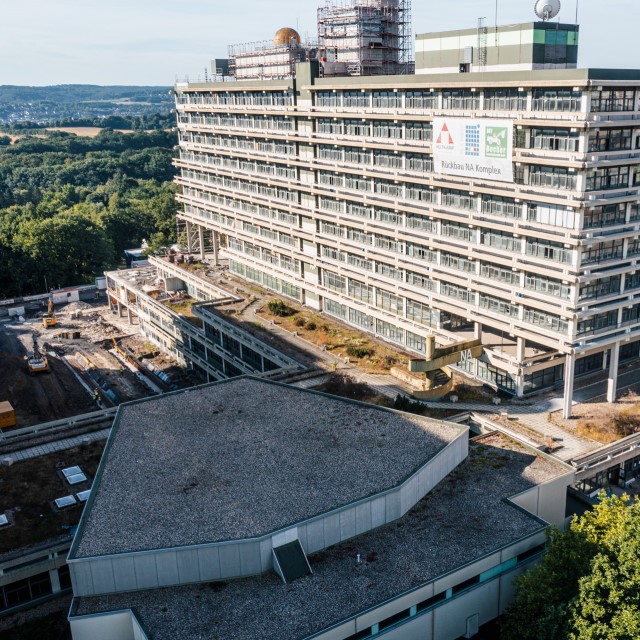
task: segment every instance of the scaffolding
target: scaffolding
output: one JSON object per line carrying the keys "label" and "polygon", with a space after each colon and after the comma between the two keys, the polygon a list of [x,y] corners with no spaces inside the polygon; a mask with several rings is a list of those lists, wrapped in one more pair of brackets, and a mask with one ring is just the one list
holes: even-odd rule
{"label": "scaffolding", "polygon": [[286,79],[295,77],[295,64],[307,60],[307,49],[299,43],[294,43],[275,45],[272,39],[267,41],[247,43],[228,46],[229,66],[229,75],[234,77],[238,80]]}
{"label": "scaffolding", "polygon": [[344,75],[363,76],[413,73],[413,54],[411,24],[411,0],[327,0],[325,6],[318,9],[318,51],[324,70],[324,75]]}

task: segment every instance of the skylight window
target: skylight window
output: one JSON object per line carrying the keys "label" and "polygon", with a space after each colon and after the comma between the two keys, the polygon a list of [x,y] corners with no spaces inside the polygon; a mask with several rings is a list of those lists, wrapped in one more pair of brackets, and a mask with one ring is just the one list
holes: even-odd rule
{"label": "skylight window", "polygon": [[69,495],[54,500],[57,507],[60,509],[71,506],[77,504],[75,497],[71,495]]}

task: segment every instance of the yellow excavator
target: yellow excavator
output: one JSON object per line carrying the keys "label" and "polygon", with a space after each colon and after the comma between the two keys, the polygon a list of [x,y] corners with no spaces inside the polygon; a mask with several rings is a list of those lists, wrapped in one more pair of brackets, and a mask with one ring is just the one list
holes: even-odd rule
{"label": "yellow excavator", "polygon": [[43,319],[43,326],[46,328],[51,328],[57,326],[57,319],[55,315],[54,308],[53,300],[49,298],[48,304],[48,308],[47,315]]}
{"label": "yellow excavator", "polygon": [[36,332],[32,333],[33,351],[29,354],[27,359],[28,365],[28,370],[30,375],[35,375],[36,373],[49,372],[49,364],[46,355],[41,352],[38,345]]}

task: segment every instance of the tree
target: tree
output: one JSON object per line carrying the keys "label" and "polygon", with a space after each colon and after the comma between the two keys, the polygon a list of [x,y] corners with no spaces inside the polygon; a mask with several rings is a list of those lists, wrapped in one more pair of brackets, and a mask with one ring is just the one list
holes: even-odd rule
{"label": "tree", "polygon": [[561,533],[552,528],[548,535],[548,552],[543,561],[517,580],[515,601],[505,614],[501,635],[504,640],[629,640],[640,637],[640,502],[624,497],[607,497],[603,493],[594,509],[573,521],[568,531]]}

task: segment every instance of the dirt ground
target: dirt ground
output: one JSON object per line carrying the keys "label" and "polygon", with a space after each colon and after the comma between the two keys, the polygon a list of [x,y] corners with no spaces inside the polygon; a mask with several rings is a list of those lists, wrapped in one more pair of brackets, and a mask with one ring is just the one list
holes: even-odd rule
{"label": "dirt ground", "polygon": [[[92,390],[92,384],[84,370],[88,360],[102,380],[106,382],[116,396],[116,404],[152,395],[153,391],[117,357],[112,340],[115,336],[119,344],[127,347],[168,374],[179,387],[191,386],[197,382],[174,361],[138,335],[138,327],[129,325],[126,319],[113,316],[104,302],[89,303],[75,302],[56,310],[57,326],[46,330],[41,323],[42,310],[34,311],[25,323],[12,322],[0,323],[0,400],[8,400],[15,408],[18,428],[64,418],[96,410],[100,408],[63,360],[72,367]],[[29,376],[25,354],[32,349],[32,332],[37,333],[40,349],[47,352],[51,372]],[[70,332],[79,332],[79,337],[69,338]],[[103,404],[109,399],[103,396]]]}
{"label": "dirt ground", "polygon": [[[77,135],[83,137],[96,137],[104,129],[97,127],[48,127],[46,131],[58,131]],[[114,131],[121,133],[133,133],[133,130],[124,130],[118,129]]]}

